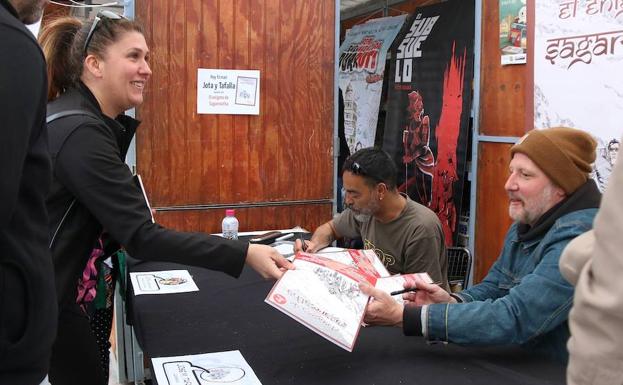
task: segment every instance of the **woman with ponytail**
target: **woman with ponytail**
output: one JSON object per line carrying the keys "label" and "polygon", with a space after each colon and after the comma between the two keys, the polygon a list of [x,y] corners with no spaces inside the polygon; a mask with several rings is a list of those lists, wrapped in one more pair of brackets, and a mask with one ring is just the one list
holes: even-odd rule
{"label": "woman with ponytail", "polygon": [[78,282],[104,230],[113,243],[124,248],[133,257],[146,260],[175,262],[218,270],[237,277],[246,263],[266,278],[277,278],[292,265],[271,247],[228,240],[200,233],[185,233],[167,229],[154,222],[141,192],[124,160],[126,153],[139,121],[123,114],[127,110],[143,103],[143,93],[151,74],[148,62],[149,50],[139,25],[111,12],[102,11],[92,22],[83,24],[77,19],[66,17],[50,22],[41,32],[40,41],[47,59],[49,79],[48,131],[54,178],[51,193],[47,202],[50,218],[49,228],[59,304],[59,328],[51,360],[50,380],[54,385],[85,384],[106,384],[107,372],[100,367],[98,347],[88,317],[76,301],[78,294]]}

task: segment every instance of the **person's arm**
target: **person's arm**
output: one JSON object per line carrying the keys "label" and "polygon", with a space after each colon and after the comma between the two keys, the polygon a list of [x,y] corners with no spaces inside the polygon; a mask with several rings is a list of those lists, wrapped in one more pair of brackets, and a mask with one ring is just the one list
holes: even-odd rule
{"label": "person's arm", "polygon": [[561,268],[567,277],[577,282],[573,306],[569,319],[571,335],[568,346],[570,356],[567,371],[567,384],[572,385],[603,384],[620,383],[623,354],[621,347],[623,343],[623,279],[623,259],[621,250],[623,250],[623,214],[623,165],[619,158],[608,181],[608,186],[603,196],[601,206],[595,219],[594,230],[577,238],[566,248],[561,259]]}
{"label": "person's arm", "polygon": [[174,262],[222,271],[235,277],[240,274],[248,253],[250,266],[265,276],[278,277],[282,274],[278,267],[289,267],[290,263],[270,247],[250,247],[246,242],[233,241],[201,233],[179,232],[165,228],[151,221],[151,216],[140,189],[134,182],[128,167],[121,161],[118,148],[107,128],[95,126],[86,126],[76,129],[64,144],[56,160],[55,173],[60,182],[92,213],[115,240],[123,245],[133,257],[146,260]]}
{"label": "person's arm", "polygon": [[533,272],[520,278],[503,269],[499,269],[502,275],[497,281],[501,290],[505,290],[507,294],[502,297],[457,304],[433,304],[426,307],[426,326],[424,334],[429,341],[447,341],[461,344],[484,345],[507,344],[523,344],[556,328],[567,319],[573,295],[573,289],[560,274],[558,268],[559,257],[563,247],[578,234],[588,229],[591,224],[587,223],[585,228],[577,225],[574,231],[562,230],[552,236],[548,244],[542,245],[544,252],[538,265]]}
{"label": "person's arm", "polygon": [[45,74],[41,55],[33,41],[20,33],[11,33],[11,37],[0,39],[0,51],[5,55],[11,55],[3,58],[0,64],[0,121],[2,125],[0,132],[0,174],[2,178],[2,188],[0,188],[0,229],[5,228],[11,219],[18,197],[22,179],[30,177],[29,175],[22,175],[24,163],[31,144],[34,140],[31,136],[39,133],[33,132],[34,128],[41,134],[44,122],[36,122],[37,117],[41,117],[40,110],[44,108],[41,104],[44,100],[42,94]]}
{"label": "person's arm", "polygon": [[460,302],[483,301],[489,299],[494,299],[499,298],[507,294],[508,290],[507,285],[501,283],[501,279],[507,276],[500,260],[501,256],[510,253],[510,248],[514,241],[512,238],[514,233],[513,229],[516,225],[515,223],[508,232],[505,238],[503,249],[497,259],[491,267],[484,278],[481,282],[457,293],[456,296],[460,298]]}
{"label": "person's arm", "polygon": [[318,227],[314,232],[310,240],[306,241],[302,240],[295,240],[294,252],[303,251],[303,244],[300,242],[305,242],[304,251],[312,253],[330,245],[334,240],[339,239],[339,236],[335,232],[333,225],[333,220],[331,220]]}
{"label": "person's arm", "polygon": [[393,299],[389,294],[366,283],[362,283],[358,286],[363,293],[372,297],[368,303],[364,317],[364,322],[369,325],[378,326],[390,326],[403,327],[403,317],[404,305],[400,304]]}
{"label": "person's arm", "polygon": [[405,289],[416,288],[418,291],[402,294],[405,301],[405,307],[393,300],[389,294],[366,283],[360,284],[360,290],[373,298],[368,304],[364,320],[368,325],[391,326],[403,327],[407,335],[422,335],[422,328],[420,320],[421,306],[434,303],[456,303],[456,299],[452,297],[449,293],[439,286],[435,284],[430,284],[416,276],[413,283],[405,283]]}

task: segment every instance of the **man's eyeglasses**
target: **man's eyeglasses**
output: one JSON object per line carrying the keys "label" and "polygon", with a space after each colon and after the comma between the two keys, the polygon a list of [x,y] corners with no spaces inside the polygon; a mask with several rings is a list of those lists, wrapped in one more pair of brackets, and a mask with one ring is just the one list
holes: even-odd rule
{"label": "man's eyeglasses", "polygon": [[87,49],[95,31],[100,21],[104,18],[112,20],[116,20],[127,19],[123,16],[107,10],[102,11],[98,12],[93,22],[86,39],[83,50],[85,57],[87,53]]}

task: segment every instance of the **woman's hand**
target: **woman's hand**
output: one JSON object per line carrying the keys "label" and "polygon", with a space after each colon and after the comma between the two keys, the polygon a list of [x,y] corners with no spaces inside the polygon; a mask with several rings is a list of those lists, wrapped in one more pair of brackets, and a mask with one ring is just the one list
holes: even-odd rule
{"label": "woman's hand", "polygon": [[250,244],[247,252],[246,263],[263,277],[266,278],[279,279],[287,269],[294,269],[293,265],[272,247],[266,245],[256,244]]}

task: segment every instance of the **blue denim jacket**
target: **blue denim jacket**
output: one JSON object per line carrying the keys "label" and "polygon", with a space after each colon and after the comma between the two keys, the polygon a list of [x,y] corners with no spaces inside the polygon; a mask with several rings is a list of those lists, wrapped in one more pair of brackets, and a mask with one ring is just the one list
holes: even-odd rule
{"label": "blue denim jacket", "polygon": [[563,361],[567,361],[566,343],[569,337],[567,318],[572,305],[574,289],[561,275],[559,269],[559,259],[563,249],[572,239],[591,228],[597,209],[585,209],[562,215],[542,237],[520,242],[517,231],[518,223],[513,224],[507,234],[501,254],[483,281],[459,294],[465,303],[453,304],[432,304],[423,309],[425,320],[425,337],[430,341],[445,341],[459,344],[482,345],[502,345],[517,344],[545,352]]}

